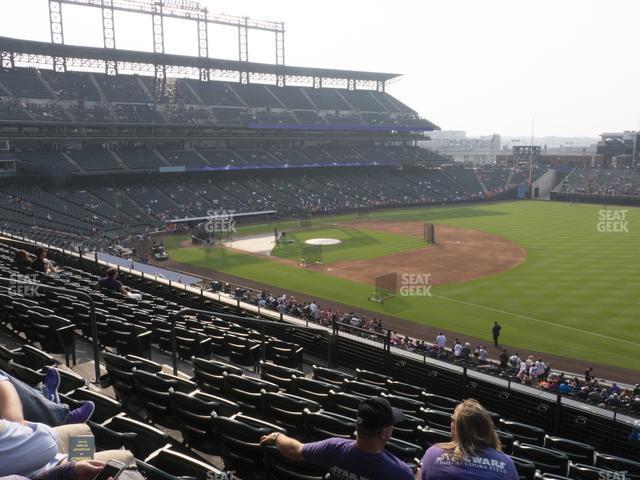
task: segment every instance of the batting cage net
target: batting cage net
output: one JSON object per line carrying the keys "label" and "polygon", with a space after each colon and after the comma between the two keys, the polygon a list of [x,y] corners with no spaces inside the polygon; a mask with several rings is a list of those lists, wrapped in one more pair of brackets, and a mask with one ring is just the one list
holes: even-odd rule
{"label": "batting cage net", "polygon": [[367,300],[383,303],[387,299],[396,296],[397,290],[397,272],[392,272],[380,275],[375,277],[375,289],[372,295]]}

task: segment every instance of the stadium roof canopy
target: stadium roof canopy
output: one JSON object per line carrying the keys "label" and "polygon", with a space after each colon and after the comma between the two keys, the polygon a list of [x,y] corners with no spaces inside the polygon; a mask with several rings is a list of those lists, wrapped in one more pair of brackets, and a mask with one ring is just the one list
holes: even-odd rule
{"label": "stadium roof canopy", "polygon": [[401,74],[320,68],[315,68],[279,65],[231,60],[127,50],[80,46],[66,45],[4,37],[0,36],[0,52],[3,56],[3,63],[7,61],[7,56],[40,56],[56,58],[91,60],[101,62],[114,62],[132,64],[143,64],[161,66],[228,71],[288,77],[308,77],[326,79],[339,79],[370,82],[384,82],[401,76]]}

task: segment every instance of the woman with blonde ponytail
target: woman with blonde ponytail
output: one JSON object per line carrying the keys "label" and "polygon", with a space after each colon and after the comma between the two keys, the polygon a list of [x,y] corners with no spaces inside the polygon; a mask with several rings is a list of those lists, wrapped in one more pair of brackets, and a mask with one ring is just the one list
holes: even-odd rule
{"label": "woman with blonde ponytail", "polygon": [[518,474],[510,457],[502,452],[501,444],[491,419],[487,412],[476,400],[470,399],[459,404],[454,411],[451,421],[451,431],[452,441],[435,445],[428,449],[421,462],[421,480],[468,480],[518,480]]}

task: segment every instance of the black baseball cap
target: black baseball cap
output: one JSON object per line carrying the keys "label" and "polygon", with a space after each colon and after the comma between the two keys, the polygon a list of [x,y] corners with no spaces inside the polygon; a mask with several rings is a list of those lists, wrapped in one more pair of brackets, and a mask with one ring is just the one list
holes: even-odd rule
{"label": "black baseball cap", "polygon": [[374,397],[362,401],[358,407],[357,416],[357,425],[365,428],[374,429],[398,424],[405,419],[404,415],[402,411],[396,408],[392,407],[387,399],[382,397]]}

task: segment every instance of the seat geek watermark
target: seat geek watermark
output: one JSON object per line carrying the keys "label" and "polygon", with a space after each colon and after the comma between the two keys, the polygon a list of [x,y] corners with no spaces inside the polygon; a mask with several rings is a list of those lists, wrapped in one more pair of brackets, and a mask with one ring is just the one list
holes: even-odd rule
{"label": "seat geek watermark", "polygon": [[228,234],[232,233],[236,233],[236,221],[234,216],[235,212],[234,210],[217,209],[219,210],[208,210],[207,215],[208,219],[205,225],[205,231],[209,233],[224,233]]}
{"label": "seat geek watermark", "polygon": [[207,480],[240,480],[240,478],[236,475],[235,471],[231,471],[216,473],[218,472],[210,472],[212,471],[207,472]]}
{"label": "seat geek watermark", "polygon": [[400,277],[399,296],[431,296],[431,284],[430,282],[431,274],[406,273],[402,273]]}
{"label": "seat geek watermark", "polygon": [[629,222],[627,218],[628,209],[599,209],[598,216],[597,231],[603,233],[629,233]]}
{"label": "seat geek watermark", "polygon": [[12,273],[10,277],[10,280],[8,292],[10,295],[33,298],[38,297],[41,295],[38,290],[39,288],[38,279],[36,274],[29,275]]}
{"label": "seat geek watermark", "polygon": [[603,471],[599,472],[599,480],[627,480],[628,476],[627,477],[628,472],[626,471]]}

